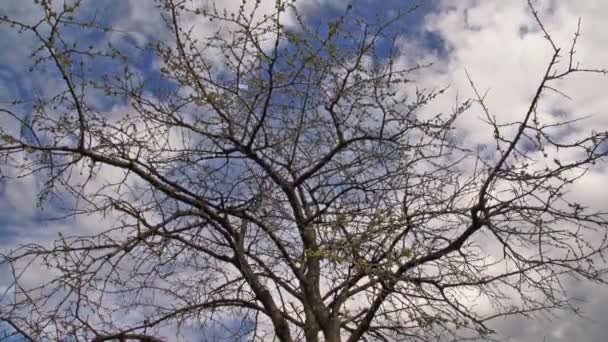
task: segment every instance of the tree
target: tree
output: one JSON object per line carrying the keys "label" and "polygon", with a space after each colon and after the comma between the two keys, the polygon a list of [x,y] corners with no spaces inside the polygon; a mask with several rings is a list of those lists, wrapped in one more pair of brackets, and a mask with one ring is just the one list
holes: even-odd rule
{"label": "tree", "polygon": [[[86,215],[102,221],[103,226],[73,233],[63,231],[53,243],[27,243],[2,256],[1,263],[12,271],[12,283],[1,299],[0,319],[29,340],[156,341],[166,337],[159,331],[168,326],[221,326],[232,333],[230,339],[294,341],[424,341],[467,338],[491,339],[488,322],[499,317],[526,315],[557,309],[576,310],[560,283],[570,277],[604,284],[605,265],[599,261],[607,246],[608,214],[569,200],[568,189],[596,163],[606,158],[606,133],[591,132],[582,139],[567,141],[558,132],[573,126],[576,121],[549,122],[539,108],[544,96],[562,96],[556,83],[575,73],[606,73],[605,70],[581,68],[575,61],[576,32],[570,51],[562,51],[547,32],[532,5],[530,9],[553,51],[526,111],[503,123],[496,120],[472,80],[476,98],[458,102],[450,113],[430,113],[425,107],[446,89],[419,89],[414,80],[430,66],[400,60],[399,25],[416,6],[373,21],[365,19],[351,6],[331,21],[312,24],[300,15],[293,1],[277,1],[270,15],[261,13],[262,1],[246,1],[235,11],[196,6],[194,1],[157,0],[166,29],[155,42],[133,43],[138,54],[110,40],[107,45],[87,46],[83,34],[121,33],[95,16],[82,15],[81,1],[62,4],[39,0],[44,17],[33,25],[5,16],[0,22],[37,39],[40,47],[32,51],[33,69],[61,81],[61,86],[25,102],[19,99],[0,108],[3,118],[19,128],[4,124],[0,148],[5,179],[32,175],[45,180],[39,196],[40,205],[62,206],[63,219],[78,223]],[[494,137],[493,146],[470,146],[454,123],[473,106],[480,108]],[[160,73],[152,79],[137,72],[138,57],[160,59]],[[201,36],[191,25],[203,20],[219,27],[213,35]],[[49,268],[49,277],[34,285],[25,280],[27,274]],[[489,311],[474,304],[480,300],[488,303]],[[119,104],[109,115],[106,103]],[[560,150],[560,160],[554,160],[553,151]]]}

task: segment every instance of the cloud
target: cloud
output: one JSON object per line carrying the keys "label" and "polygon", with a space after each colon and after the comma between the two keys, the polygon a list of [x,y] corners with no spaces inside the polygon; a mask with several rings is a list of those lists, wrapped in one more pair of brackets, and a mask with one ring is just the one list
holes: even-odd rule
{"label": "cloud", "polygon": [[[46,247],[52,247],[60,236],[93,235],[107,229],[113,225],[122,223],[118,213],[86,215],[51,223],[41,220],[40,209],[35,206],[37,194],[40,189],[40,183],[45,180],[44,175],[28,175],[18,178],[19,173],[2,165],[3,172],[12,177],[10,181],[1,184],[0,199],[0,213],[5,214],[0,223],[0,253],[25,244],[36,243]],[[142,59],[142,55],[129,44],[138,44],[142,46],[150,39],[159,37],[164,31],[156,8],[148,3],[142,6],[140,1],[120,2],[113,6],[112,1],[84,2],[82,16],[83,20],[93,15],[104,19],[99,23],[117,28],[117,32],[109,32],[95,35],[91,44],[102,46],[108,41],[123,49],[127,49],[134,60]],[[24,98],[31,99],[34,95],[48,98],[65,89],[57,74],[47,73],[37,69],[32,73],[28,71],[28,54],[37,43],[32,34],[15,35],[13,30],[3,28],[2,32],[9,32],[2,41],[5,48],[0,54],[2,65],[0,99]],[[94,92],[87,100],[95,108],[99,110],[97,114],[111,124],[115,124],[133,109],[129,106],[107,105],[103,93]],[[26,288],[33,288],[51,279],[58,274],[50,271],[40,259],[28,266],[28,271],[20,279],[20,284]],[[85,192],[96,190],[118,181],[124,176],[124,172],[104,165],[98,172],[96,176],[89,180]],[[2,9],[8,14],[29,22],[34,22],[42,15],[35,6],[28,7],[15,5]],[[138,177],[129,176],[122,200],[135,202],[150,199],[145,196],[137,197],[133,189],[137,188]],[[75,167],[75,172],[69,176],[73,184],[85,181],[88,176],[86,160]],[[123,309],[111,314],[121,316],[115,321],[125,324],[142,317],[142,313]],[[118,308],[126,300],[107,295],[103,306],[107,309]],[[79,38],[86,37],[86,32],[68,31],[64,37],[68,41],[80,42]],[[8,269],[2,268],[0,272],[3,281],[0,285],[4,289],[9,286],[12,275]],[[20,125],[9,119],[11,127],[3,122],[2,128],[15,135],[19,135]],[[102,64],[93,77],[115,72],[110,64]],[[197,28],[197,34],[202,35],[213,33],[216,28],[213,24]],[[173,147],[183,144],[178,133],[166,138]],[[175,335],[175,326],[168,326],[161,331],[162,335],[168,336]],[[108,139],[121,139],[121,133],[108,131]],[[30,115],[31,108],[24,106],[17,109],[25,116]],[[62,114],[60,109],[46,113],[53,119]],[[0,303],[12,302],[10,290],[7,296],[0,298]],[[259,16],[271,9],[266,1]],[[155,70],[143,68],[139,71],[143,76]],[[148,142],[164,137],[158,136],[147,137]],[[170,310],[176,302],[166,303],[166,310]],[[65,189],[60,189],[58,196],[66,197]],[[14,81],[28,83],[22,86],[15,86]],[[187,292],[198,287],[181,288]],[[68,208],[75,204],[66,199]],[[233,1],[225,5],[236,6],[237,2]],[[104,191],[116,190],[114,185]],[[91,290],[90,296],[95,297],[95,291]],[[127,265],[123,271],[131,271]],[[186,334],[195,334],[187,329]],[[55,298],[63,294],[58,291]],[[16,93],[15,89],[25,89]],[[61,262],[54,259],[51,263]],[[153,66],[158,61],[151,61]],[[10,49],[14,46],[22,48]]]}
{"label": "cloud", "polygon": [[[431,46],[425,41],[415,41],[405,36],[402,43],[403,63],[438,61],[437,65],[418,76],[418,83],[429,88],[451,86],[446,94],[428,107],[429,113],[442,112],[453,106],[456,95],[462,98],[474,96],[465,74],[465,69],[481,91],[489,90],[486,103],[501,123],[516,120],[522,116],[546,66],[551,50],[535,23],[524,1],[507,0],[461,1],[437,1],[433,14],[426,15],[423,29],[439,38],[444,47]],[[586,298],[581,307],[595,320],[587,321],[559,314],[550,321],[512,319],[496,322],[495,325],[501,335],[513,341],[540,341],[546,336],[548,341],[603,341],[608,292],[605,288],[572,281],[566,284],[572,295]],[[568,48],[577,26],[578,17],[582,17],[582,32],[577,49],[577,60],[589,67],[603,67],[608,59],[608,36],[604,33],[605,19],[608,15],[608,1],[578,1],[542,2],[539,9],[548,30],[561,45]],[[548,98],[543,108],[543,120],[555,120],[555,113],[571,118],[588,115],[593,115],[580,124],[580,131],[564,133],[571,137],[590,130],[608,128],[608,97],[604,95],[608,85],[608,79],[587,74],[585,77],[574,77],[565,84],[559,84],[573,100],[567,100],[559,96]],[[19,239],[0,239],[0,245],[26,242],[41,230],[34,206],[37,178],[28,177],[17,183],[1,185],[0,212],[7,222],[0,223],[3,237],[20,229]],[[115,33],[109,39],[125,46],[133,42],[142,45],[150,39],[166,33],[153,1],[131,0],[112,7],[118,2],[106,1],[96,6],[106,8],[104,16],[125,33]],[[21,61],[35,43],[10,32],[0,42],[1,59],[0,72],[0,99],[21,95],[23,89],[39,88],[44,91],[56,89],[55,85],[40,75],[29,75]],[[572,195],[583,203],[606,211],[608,197],[599,184],[608,184],[608,175],[599,166],[572,189]],[[464,115],[457,123],[461,129],[468,131],[467,139],[473,144],[488,144],[492,142],[492,133],[482,121],[483,113],[476,107]],[[61,230],[91,233],[104,228],[104,218],[91,216],[60,225],[45,225],[47,244]],[[302,5],[305,13],[313,14],[321,8],[344,5],[339,1],[321,1],[305,0]],[[37,13],[19,2],[10,2],[4,11],[34,18]],[[204,37],[216,31],[217,27],[214,23],[199,23],[192,21],[191,26],[197,25],[196,36]],[[103,171],[104,179],[96,179],[93,187],[121,177],[121,173],[109,168]],[[273,12],[274,1],[263,1],[257,18]],[[104,113],[109,117],[119,116],[128,110],[120,107],[112,107]],[[232,0],[221,3],[227,9],[236,10],[241,1]],[[32,272],[29,282],[34,283],[46,274]],[[154,59],[152,68],[159,69],[160,63]],[[14,81],[27,83],[15,86]],[[210,2],[200,1],[203,6]],[[562,55],[567,59],[567,50]],[[140,70],[144,74],[151,70]]]}
{"label": "cloud", "polygon": [[[521,120],[547,66],[552,50],[536,24],[525,1],[453,1],[446,0],[436,2],[436,10],[426,16],[424,26],[426,30],[438,36],[443,44],[443,55],[432,49],[420,49],[424,42],[407,42],[409,37],[404,37],[404,58],[410,62],[422,59],[437,61],[436,66],[420,74],[417,81],[429,88],[451,86],[444,97],[428,106],[428,113],[441,112],[452,106],[456,97],[462,99],[474,96],[466,75],[467,71],[481,92],[487,91],[486,103],[499,122],[505,123]],[[542,341],[545,336],[547,341],[604,341],[608,302],[608,289],[571,280],[565,286],[570,296],[586,298],[579,306],[593,319],[585,320],[568,313],[558,313],[549,320],[523,319],[503,319],[492,323],[502,337],[514,342]],[[567,67],[568,53],[580,16],[582,34],[577,42],[575,62],[586,68],[605,68],[608,60],[607,37],[605,33],[605,19],[608,14],[608,4],[604,1],[540,1],[535,2],[547,30],[555,41],[563,47],[560,63],[562,68]],[[608,99],[605,95],[608,78],[601,75],[575,75],[555,85],[572,99],[554,94],[543,98],[540,115],[542,120],[549,123],[586,116],[592,116],[576,124],[574,129],[562,132],[564,139],[573,139],[608,127]],[[607,211],[608,199],[602,185],[608,183],[608,175],[603,164],[598,166],[570,189],[572,198],[596,210]],[[463,115],[457,123],[460,129],[468,132],[466,138],[470,144],[492,144],[492,131],[481,119],[486,117],[478,106]],[[572,158],[576,157],[551,149],[549,157]]]}

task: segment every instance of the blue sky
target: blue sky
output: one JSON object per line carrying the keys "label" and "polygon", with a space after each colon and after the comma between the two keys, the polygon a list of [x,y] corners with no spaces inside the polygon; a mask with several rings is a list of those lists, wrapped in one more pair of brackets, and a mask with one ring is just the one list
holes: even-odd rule
{"label": "blue sky", "polygon": [[[551,51],[538,30],[524,0],[428,0],[397,28],[403,63],[435,63],[431,69],[416,80],[423,87],[432,88],[449,86],[448,93],[429,106],[428,111],[442,112],[452,108],[456,97],[465,98],[473,95],[464,71],[466,70],[481,89],[489,90],[487,103],[498,120],[507,121],[524,111]],[[146,42],[166,34],[151,0],[85,0],[82,17],[96,17],[101,24],[119,27],[121,32],[69,32],[69,36],[80,44],[98,46],[108,41],[127,50],[135,62],[134,68],[146,82],[148,91],[175,86],[160,79],[158,60],[143,48]],[[37,239],[50,240],[61,231],[76,231],[96,218],[45,222],[43,218],[61,214],[61,205],[70,205],[59,198],[50,198],[41,210],[35,205],[41,179],[30,176],[10,181],[0,180],[0,250],[9,250],[19,244]],[[572,295],[582,299],[581,306],[591,319],[586,320],[559,313],[549,321],[514,319],[495,322],[495,326],[501,337],[513,342],[542,341],[545,337],[547,342],[583,341],[600,342],[608,335],[608,289],[573,281],[565,284]],[[538,7],[548,30],[559,43],[568,47],[578,19],[582,17],[582,33],[576,54],[583,65],[591,67],[606,67],[608,63],[608,23],[608,2],[602,0],[564,1],[538,0]],[[57,73],[37,68],[30,72],[31,60],[28,56],[34,41],[32,37],[0,25],[0,102],[16,98],[27,100],[36,95],[49,93],[57,83]],[[608,129],[608,97],[604,95],[608,86],[608,77],[577,77],[562,86],[572,100],[558,99],[547,102],[543,111],[572,117],[591,116],[577,126],[578,130],[563,132],[568,136],[575,136],[581,132]],[[599,165],[571,191],[573,196],[593,208],[608,210],[608,192],[601,187],[608,183],[608,172],[603,165]],[[323,22],[343,11],[347,3],[340,0],[299,0],[298,5],[309,23]],[[457,125],[471,143],[482,145],[492,142],[492,133],[484,127],[479,109],[473,109]],[[403,7],[403,1],[364,0],[356,3],[355,11],[371,19],[374,13],[391,14],[396,8]],[[32,20],[40,16],[35,6],[28,0],[5,0],[0,9],[0,13]],[[98,110],[111,113],[126,105],[119,99],[105,97],[101,94],[92,94]],[[89,77],[101,77],[116,70],[113,62],[97,60]],[[0,268],[0,288],[5,285],[9,275],[6,269]],[[224,0],[218,6],[235,7],[239,0]],[[203,37],[212,27],[202,25],[197,28]],[[11,131],[19,129],[13,124],[4,128]],[[27,102],[23,107],[26,114],[31,108]],[[6,120],[0,117],[0,125],[8,125]]]}

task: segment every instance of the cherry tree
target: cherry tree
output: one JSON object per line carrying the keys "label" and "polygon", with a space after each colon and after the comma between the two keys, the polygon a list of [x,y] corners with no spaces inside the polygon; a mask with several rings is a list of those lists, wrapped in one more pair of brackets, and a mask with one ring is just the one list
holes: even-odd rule
{"label": "cherry tree", "polygon": [[[0,260],[12,282],[0,298],[0,320],[13,331],[30,341],[164,341],[168,330],[197,325],[203,334],[220,326],[228,340],[328,341],[426,341],[492,338],[491,320],[502,317],[532,315],[557,309],[576,310],[561,283],[567,279],[604,283],[607,213],[572,201],[567,190],[606,157],[606,132],[590,132],[582,138],[567,140],[559,132],[573,128],[578,120],[548,120],[541,104],[546,97],[565,96],[558,88],[573,74],[606,74],[605,70],[581,68],[576,59],[577,30],[571,46],[561,49],[550,36],[532,4],[529,9],[552,52],[544,70],[539,70],[527,109],[506,122],[498,121],[486,104],[484,93],[470,80],[475,97],[459,101],[442,113],[432,113],[427,106],[445,93],[445,88],[425,89],[415,81],[432,66],[404,60],[400,29],[416,6],[371,19],[350,6],[330,20],[312,24],[291,1],[277,1],[269,11],[265,2],[245,0],[237,9],[223,9],[186,0],[157,0],[164,27],[156,39],[122,46],[111,39],[91,46],[86,35],[123,34],[96,16],[81,15],[88,3],[39,1],[41,19],[33,24],[8,16],[1,17],[2,29],[16,30],[38,42],[31,52],[32,71],[47,74],[55,86],[29,99],[3,103],[0,154],[4,183],[31,176],[40,182],[39,206],[61,206],[59,218],[80,228],[62,231],[53,241],[31,241],[7,251]],[[490,144],[472,145],[456,122],[472,110],[481,114],[495,140]],[[158,61],[158,77],[151,79],[137,70],[143,55]],[[195,30],[195,22],[216,28],[209,35]],[[35,282],[30,279],[39,272],[45,276]],[[98,222],[89,228],[83,222]]]}

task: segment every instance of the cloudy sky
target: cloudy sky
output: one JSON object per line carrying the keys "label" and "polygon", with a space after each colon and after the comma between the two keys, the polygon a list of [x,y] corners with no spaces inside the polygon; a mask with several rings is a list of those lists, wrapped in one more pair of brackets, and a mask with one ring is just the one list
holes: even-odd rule
{"label": "cloudy sky", "polygon": [[[479,88],[488,92],[486,104],[501,123],[524,113],[541,77],[552,51],[536,24],[525,0],[435,0],[424,2],[419,10],[410,15],[402,28],[403,60],[407,63],[432,62],[434,66],[416,80],[423,87],[450,86],[446,95],[433,103],[428,110],[440,112],[453,107],[455,97],[464,98],[473,96],[466,72]],[[513,342],[606,341],[608,334],[608,288],[572,282],[565,285],[571,297],[580,299],[585,319],[568,315],[547,316],[547,321],[516,319],[494,322],[500,337]],[[52,201],[42,210],[35,206],[40,179],[25,177],[20,179],[0,182],[0,249],[6,251],[21,243],[55,238],[60,231],[89,231],[102,224],[96,217],[47,222],[42,220],[61,211],[60,206]],[[576,51],[576,59],[583,67],[596,68],[608,67],[608,0],[539,0],[535,2],[547,30],[557,44],[568,49],[581,17],[581,32]],[[113,40],[123,48],[131,44],[143,44],[164,34],[153,0],[88,0],[82,8],[122,31],[111,36],[87,36],[93,45],[102,40]],[[59,81],[28,70],[32,63],[29,54],[34,44],[33,38],[16,32],[5,25],[0,27],[0,102],[15,98],[27,98],[33,93],[44,94]],[[581,132],[608,130],[608,76],[572,77],[559,88],[571,99],[557,99],[547,104],[547,110],[570,117],[589,117],[577,126]],[[608,172],[605,165],[599,165],[577,184],[572,194],[582,203],[601,210],[608,210]],[[335,0],[299,0],[298,4],[306,18],[322,21],[345,8],[346,2]],[[483,122],[479,108],[472,108],[457,124],[473,142],[483,143],[492,140],[492,133]],[[34,23],[41,15],[31,0],[1,0],[0,13]],[[398,0],[359,0],[356,9],[362,13],[376,13],[388,15],[403,2]],[[148,55],[138,55],[138,71],[152,83],[158,75],[159,62]],[[211,24],[201,24],[196,27],[201,37],[215,29]],[[235,0],[217,1],[217,5],[233,9],[241,3]],[[105,102],[101,97],[95,100],[111,113],[119,105]],[[10,276],[6,268],[0,268],[0,287]],[[262,11],[269,11],[275,5],[272,0],[262,0]],[[0,116],[0,124],[9,124]],[[14,131],[18,127],[5,127]]]}

